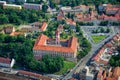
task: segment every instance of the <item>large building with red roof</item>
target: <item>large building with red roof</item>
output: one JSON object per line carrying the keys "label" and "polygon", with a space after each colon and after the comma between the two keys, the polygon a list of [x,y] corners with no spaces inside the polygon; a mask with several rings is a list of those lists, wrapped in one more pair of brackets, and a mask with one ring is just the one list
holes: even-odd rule
{"label": "large building with red roof", "polygon": [[77,42],[77,38],[73,37],[72,37],[68,40],[60,40],[58,45],[57,43],[56,45],[56,39],[51,39],[46,36],[47,35],[41,34],[37,39],[34,45],[33,50],[33,51],[35,58],[39,60],[42,56],[48,54],[54,56],[55,56],[59,55],[64,57],[65,58],[76,58],[77,48],[78,43]]}

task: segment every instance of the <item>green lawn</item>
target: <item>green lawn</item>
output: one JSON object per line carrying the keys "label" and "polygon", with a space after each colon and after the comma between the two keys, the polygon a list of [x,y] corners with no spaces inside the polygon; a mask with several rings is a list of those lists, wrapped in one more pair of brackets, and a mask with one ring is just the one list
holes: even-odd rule
{"label": "green lawn", "polygon": [[64,61],[64,66],[60,71],[55,73],[57,75],[61,75],[66,73],[67,71],[75,66],[75,63],[67,61]]}
{"label": "green lawn", "polygon": [[102,36],[91,36],[95,43],[96,42],[97,43],[104,39],[105,39],[106,36],[100,35]]}

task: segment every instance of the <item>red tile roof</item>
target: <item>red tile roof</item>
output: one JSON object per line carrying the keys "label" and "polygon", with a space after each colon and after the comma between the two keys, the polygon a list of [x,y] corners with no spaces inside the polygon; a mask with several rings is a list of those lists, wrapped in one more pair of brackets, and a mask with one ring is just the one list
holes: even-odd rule
{"label": "red tile roof", "polygon": [[4,63],[9,64],[11,63],[11,59],[7,58],[0,57],[0,63]]}
{"label": "red tile roof", "polygon": [[43,76],[39,74],[31,72],[20,70],[18,72],[19,75],[26,75],[30,77],[34,77],[39,79],[42,80],[51,80],[51,78]]}
{"label": "red tile roof", "polygon": [[98,61],[100,60],[100,57],[103,53],[105,49],[104,46],[103,49],[102,47],[94,58],[93,56],[93,60]]}
{"label": "red tile roof", "polygon": [[77,26],[76,25],[76,22],[71,19],[66,18],[66,23],[73,25]]}
{"label": "red tile roof", "polygon": [[120,76],[120,67],[117,67],[114,69],[113,76],[116,77]]}
{"label": "red tile roof", "polygon": [[47,27],[47,23],[45,22],[44,21],[40,29],[41,31],[45,31]]}
{"label": "red tile roof", "polygon": [[63,16],[57,16],[57,20],[62,20],[63,18]]}
{"label": "red tile roof", "polygon": [[120,20],[120,15],[119,14],[115,14],[115,16],[108,16],[104,14],[100,15],[102,16],[98,16],[98,19],[101,20]]}
{"label": "red tile roof", "polygon": [[114,72],[108,72],[108,76],[107,77],[107,72],[105,70],[103,74],[102,75],[102,70],[100,69],[98,73],[97,78],[101,78],[101,80],[118,80],[118,79],[120,75],[120,67],[116,67],[113,71]]}
{"label": "red tile roof", "polygon": [[14,36],[19,35],[23,35],[25,33],[21,32],[13,32],[9,35]]}
{"label": "red tile roof", "polygon": [[48,40],[49,38],[48,37],[42,34],[42,35],[39,36],[36,41],[35,46],[34,44],[33,50],[43,50],[47,51],[45,50],[50,51],[63,52],[71,53],[75,53],[77,48],[77,38],[74,37],[70,38],[69,42],[69,46],[67,47],[58,46],[54,46],[46,45],[47,38]]}

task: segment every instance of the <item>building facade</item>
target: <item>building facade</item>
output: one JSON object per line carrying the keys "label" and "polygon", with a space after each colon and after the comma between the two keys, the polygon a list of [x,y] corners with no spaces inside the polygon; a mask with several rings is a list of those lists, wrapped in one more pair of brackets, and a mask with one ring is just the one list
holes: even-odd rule
{"label": "building facade", "polygon": [[77,48],[77,38],[73,37],[72,36],[69,40],[63,41],[58,41],[57,44],[55,39],[51,39],[47,37],[47,36],[42,34],[42,35],[39,36],[36,41],[34,45],[33,50],[34,56],[36,56],[40,58],[44,55],[47,55],[48,54],[52,56],[59,56],[57,55],[62,56],[65,58],[76,58]]}
{"label": "building facade", "polygon": [[26,3],[24,3],[24,8],[29,9],[42,10],[42,5],[38,4]]}

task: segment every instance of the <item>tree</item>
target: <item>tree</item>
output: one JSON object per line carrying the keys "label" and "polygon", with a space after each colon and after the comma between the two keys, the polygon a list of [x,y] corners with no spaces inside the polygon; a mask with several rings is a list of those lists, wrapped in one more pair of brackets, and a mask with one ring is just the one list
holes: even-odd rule
{"label": "tree", "polygon": [[5,35],[4,34],[0,34],[0,43],[2,43],[5,39]]}
{"label": "tree", "polygon": [[8,17],[6,15],[2,14],[0,14],[0,24],[4,24],[9,22]]}
{"label": "tree", "polygon": [[51,8],[55,8],[56,6],[56,5],[53,0],[50,0],[50,6]]}
{"label": "tree", "polygon": [[102,26],[107,26],[108,25],[108,21],[101,21],[99,25]]}
{"label": "tree", "polygon": [[101,33],[104,33],[105,32],[104,28],[101,27],[100,30]]}
{"label": "tree", "polygon": [[58,71],[63,67],[63,61],[64,61],[63,57],[60,56],[52,57],[48,55],[44,55],[46,56],[43,56],[42,61],[39,63],[44,66],[41,66],[41,70],[44,72],[51,73]]}
{"label": "tree", "polygon": [[110,29],[108,27],[106,30],[106,33],[109,33],[110,31]]}
{"label": "tree", "polygon": [[46,3],[44,3],[42,7],[42,11],[45,12],[47,12],[48,7]]}

